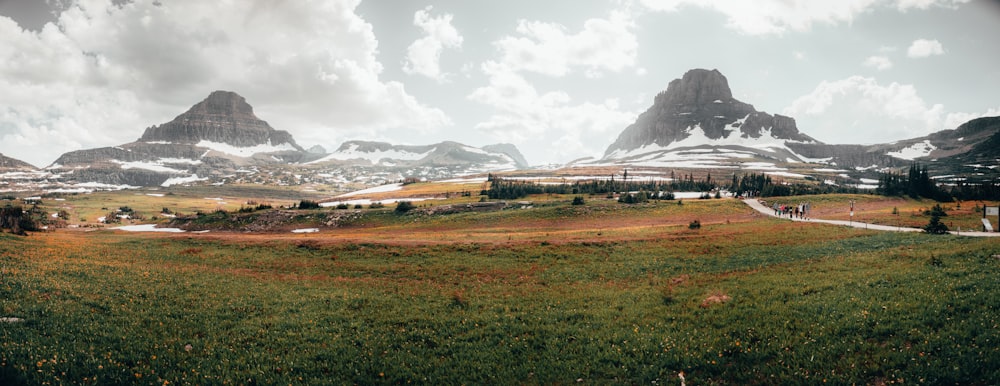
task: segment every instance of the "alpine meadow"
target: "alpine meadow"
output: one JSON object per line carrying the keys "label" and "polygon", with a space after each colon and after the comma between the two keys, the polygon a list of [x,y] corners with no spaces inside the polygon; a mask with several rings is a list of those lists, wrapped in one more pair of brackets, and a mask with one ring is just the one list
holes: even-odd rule
{"label": "alpine meadow", "polygon": [[330,0],[208,2],[193,0],[0,0],[0,257],[0,385],[896,385],[1000,385],[1000,107],[995,92],[1000,86],[1000,5],[988,0],[739,1],[619,0],[507,2]]}

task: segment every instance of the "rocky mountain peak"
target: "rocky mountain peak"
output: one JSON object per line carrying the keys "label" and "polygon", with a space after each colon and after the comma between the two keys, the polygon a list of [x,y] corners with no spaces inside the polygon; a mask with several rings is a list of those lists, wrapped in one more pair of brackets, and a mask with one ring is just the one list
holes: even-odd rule
{"label": "rocky mountain peak", "polygon": [[191,107],[185,114],[196,115],[225,116],[233,116],[240,115],[256,117],[253,112],[253,108],[246,102],[245,98],[234,92],[218,90],[212,92],[207,98]]}
{"label": "rocky mountain peak", "polygon": [[651,107],[639,116],[635,123],[627,127],[605,153],[606,158],[626,153],[652,145],[661,147],[680,146],[710,146],[714,143],[730,145],[766,138],[797,142],[815,142],[812,138],[799,132],[793,118],[756,111],[752,105],[734,99],[726,78],[717,70],[694,69],[686,72],[682,78],[671,81],[666,90],[656,96]]}
{"label": "rocky mountain peak", "polygon": [[242,96],[230,91],[214,91],[209,96],[169,122],[161,125],[147,128],[139,141],[144,142],[167,142],[177,144],[197,144],[203,141],[228,144],[237,147],[251,147],[261,145],[275,145],[288,144],[300,151],[304,151],[287,132],[273,129],[267,122],[260,119],[253,113],[253,109]]}
{"label": "rocky mountain peak", "polygon": [[670,82],[666,91],[662,92],[654,103],[659,104],[694,106],[703,106],[718,101],[729,102],[732,98],[732,93],[727,80],[718,70],[693,69],[686,72],[683,77]]}

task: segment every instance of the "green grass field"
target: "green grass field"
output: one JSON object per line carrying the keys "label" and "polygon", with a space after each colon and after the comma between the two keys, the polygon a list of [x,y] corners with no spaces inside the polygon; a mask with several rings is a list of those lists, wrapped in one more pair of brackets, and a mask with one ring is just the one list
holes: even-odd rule
{"label": "green grass field", "polygon": [[[995,300],[1000,298],[1000,243],[993,239],[886,233],[764,218],[733,200],[703,200],[630,206],[595,200],[575,208],[561,197],[534,209],[460,214],[438,217],[375,212],[372,222],[308,235],[223,233],[168,235],[65,231],[20,237],[0,234],[0,317],[16,317],[23,321],[0,323],[0,384],[486,384],[651,384],[679,384],[678,372],[684,372],[687,384],[995,384],[1000,382],[1000,317]],[[703,221],[702,229],[687,229],[693,218]]]}

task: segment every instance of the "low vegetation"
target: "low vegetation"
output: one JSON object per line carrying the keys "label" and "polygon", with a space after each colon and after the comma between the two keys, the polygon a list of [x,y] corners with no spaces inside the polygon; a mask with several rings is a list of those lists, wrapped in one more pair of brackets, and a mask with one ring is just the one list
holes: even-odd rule
{"label": "low vegetation", "polygon": [[[891,383],[990,384],[1000,382],[1000,315],[993,304],[1000,295],[1000,249],[995,240],[868,231],[764,218],[735,200],[694,200],[682,205],[652,202],[627,205],[597,198],[575,207],[568,196],[547,202],[533,196],[534,208],[433,216],[414,213],[399,217],[389,210],[369,211],[355,226],[328,233],[259,235],[236,233],[173,236],[61,231],[26,238],[0,234],[0,317],[18,320],[0,323],[0,384],[220,384],[439,383],[626,384],[675,383],[681,371],[689,384],[887,384]],[[861,197],[793,197],[814,202],[821,211]],[[878,201],[886,209],[920,207],[920,201]],[[252,215],[285,212],[265,209]]]}

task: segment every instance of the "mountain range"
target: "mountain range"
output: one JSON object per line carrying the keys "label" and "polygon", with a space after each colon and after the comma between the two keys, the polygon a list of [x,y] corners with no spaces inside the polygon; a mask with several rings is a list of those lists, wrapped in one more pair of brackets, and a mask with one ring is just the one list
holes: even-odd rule
{"label": "mountain range", "polygon": [[[387,173],[399,179],[411,175],[439,178],[462,174],[522,168],[529,166],[514,145],[498,145],[476,148],[452,142],[421,146],[407,146],[376,142],[350,141],[328,155],[322,147],[315,146],[307,150],[303,149],[288,132],[275,129],[255,115],[252,108],[241,95],[228,91],[214,91],[206,98],[169,122],[147,128],[137,141],[116,146],[82,150],[65,153],[45,169],[69,183],[92,182],[111,185],[140,186],[164,186],[201,181],[217,182],[228,181],[271,182],[290,183],[286,181],[269,181],[259,176],[261,169],[279,168],[285,165],[299,165],[302,169],[321,174],[329,169],[380,168],[370,173]],[[363,169],[350,174],[355,175],[365,174]],[[341,178],[336,182],[345,183],[351,181]]]}
{"label": "mountain range", "polygon": [[[11,180],[31,181],[33,186],[166,186],[191,183],[235,183],[286,184],[319,183],[338,185],[375,185],[411,177],[437,179],[480,173],[529,169],[529,163],[513,144],[497,144],[478,148],[448,141],[429,145],[396,145],[386,142],[348,141],[329,154],[321,145],[303,149],[288,132],[275,129],[255,115],[252,106],[241,96],[231,91],[216,91],[169,122],[146,128],[136,141],[116,146],[74,151],[63,154],[52,165],[40,170],[30,164],[0,155],[0,181],[9,185]],[[716,70],[692,69],[668,84],[667,89],[656,95],[651,106],[624,129],[599,160],[572,161],[567,167],[634,167],[684,169],[733,169],[775,171],[788,170],[789,165],[828,171],[846,178],[874,177],[876,172],[908,166],[916,161],[927,166],[935,175],[960,180],[992,180],[1000,176],[1000,117],[977,118],[954,129],[885,144],[863,145],[825,144],[800,131],[794,118],[756,110],[753,105],[735,99],[725,76]]]}

